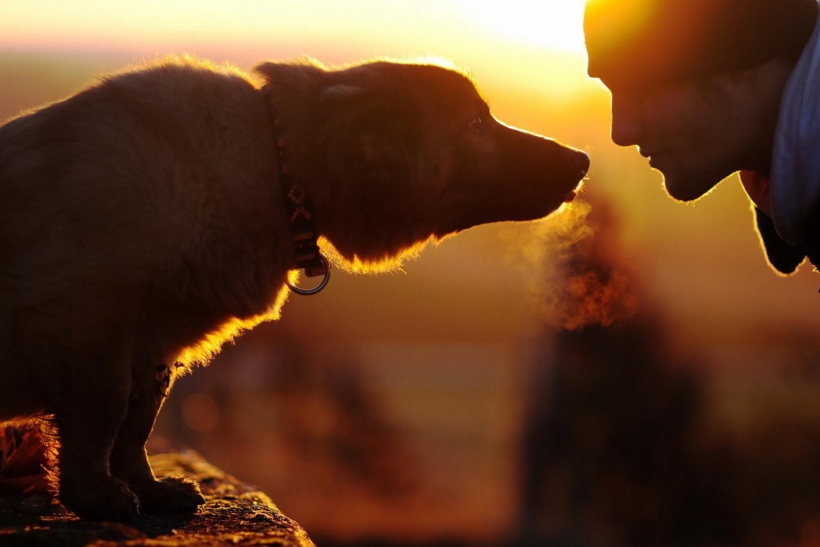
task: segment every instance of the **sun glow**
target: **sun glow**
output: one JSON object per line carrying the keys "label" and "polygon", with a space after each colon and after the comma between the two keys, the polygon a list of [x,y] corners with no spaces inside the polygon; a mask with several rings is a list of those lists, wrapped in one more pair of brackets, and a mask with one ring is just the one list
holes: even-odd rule
{"label": "sun glow", "polygon": [[172,50],[189,49],[193,44],[221,42],[223,49],[232,44],[267,44],[283,39],[304,42],[350,41],[351,36],[368,36],[371,44],[386,52],[402,44],[413,43],[416,51],[435,49],[448,42],[462,43],[471,33],[460,33],[472,26],[486,35],[541,48],[577,53],[583,52],[582,20],[584,0],[508,0],[504,2],[465,0],[417,0],[411,3],[364,0],[353,2],[315,1],[308,7],[300,3],[253,0],[231,3],[189,0],[129,2],[108,2],[101,0],[75,0],[69,3],[49,2],[47,10],[32,2],[0,2],[0,46],[22,47],[68,45],[81,48],[118,47],[133,49],[150,45]]}
{"label": "sun glow", "polygon": [[582,27],[584,4],[584,0],[541,0],[537,2],[530,0],[507,0],[503,2],[489,1],[460,0],[465,13],[472,14],[486,29],[507,39],[526,43],[547,49],[558,50],[581,54],[585,52]]}

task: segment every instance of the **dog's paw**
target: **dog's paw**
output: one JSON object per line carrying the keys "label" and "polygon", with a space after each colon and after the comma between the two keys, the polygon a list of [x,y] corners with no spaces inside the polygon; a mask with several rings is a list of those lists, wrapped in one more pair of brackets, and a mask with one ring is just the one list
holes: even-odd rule
{"label": "dog's paw", "polygon": [[99,521],[124,521],[133,519],[138,515],[140,506],[138,498],[122,481],[111,477],[105,477],[81,485],[69,486],[60,486],[59,499],[62,505],[84,520]]}
{"label": "dog's paw", "polygon": [[148,514],[186,514],[195,512],[205,501],[197,484],[193,482],[178,478],[165,478],[158,481],[154,481],[132,486],[139,498],[141,512]]}

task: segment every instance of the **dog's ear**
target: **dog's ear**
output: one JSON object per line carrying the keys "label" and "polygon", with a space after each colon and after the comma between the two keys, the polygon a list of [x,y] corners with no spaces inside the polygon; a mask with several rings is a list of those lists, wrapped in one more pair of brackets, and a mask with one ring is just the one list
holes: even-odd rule
{"label": "dog's ear", "polygon": [[345,84],[335,84],[324,89],[321,95],[321,105],[324,121],[319,135],[320,143],[327,151],[330,171],[343,178],[354,177],[384,184],[402,184],[416,171],[423,135],[423,114],[416,101],[406,94],[394,94],[379,88]]}
{"label": "dog's ear", "polygon": [[266,83],[276,82],[283,87],[301,91],[312,89],[318,85],[325,73],[324,69],[319,62],[306,57],[299,62],[277,63],[279,62],[264,62],[257,65],[254,70],[263,77]]}

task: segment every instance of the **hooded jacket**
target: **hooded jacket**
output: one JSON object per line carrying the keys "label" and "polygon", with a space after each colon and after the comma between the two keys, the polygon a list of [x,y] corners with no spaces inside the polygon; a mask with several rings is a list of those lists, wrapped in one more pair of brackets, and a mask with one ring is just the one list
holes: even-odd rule
{"label": "hooded jacket", "polygon": [[757,229],[768,259],[772,266],[782,273],[792,273],[806,257],[816,266],[820,266],[820,22],[819,20],[784,88],[773,146],[770,188],[771,204],[771,218],[755,207]]}

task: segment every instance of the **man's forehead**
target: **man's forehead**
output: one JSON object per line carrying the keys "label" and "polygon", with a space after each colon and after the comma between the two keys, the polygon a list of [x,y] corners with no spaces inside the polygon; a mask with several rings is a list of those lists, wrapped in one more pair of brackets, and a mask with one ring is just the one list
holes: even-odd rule
{"label": "man's forehead", "polygon": [[687,76],[694,71],[699,47],[698,41],[716,24],[715,0],[593,0],[587,4],[584,23],[587,49],[589,54],[589,75],[604,79],[609,84],[619,80],[634,81],[660,81]]}
{"label": "man's forehead", "polygon": [[587,0],[584,25],[589,62],[589,75],[611,81],[618,80],[668,81],[755,66],[778,56],[799,52],[814,27],[817,15],[817,0]]}

